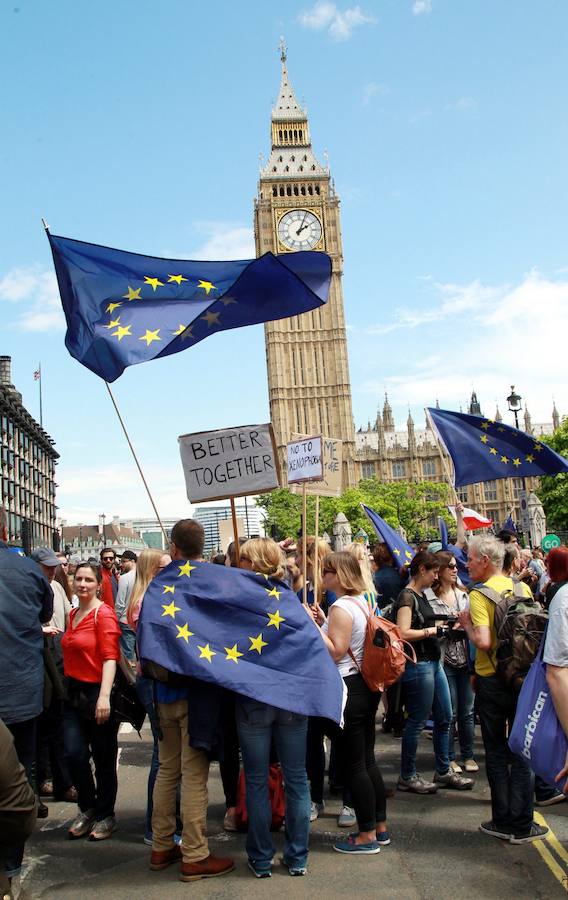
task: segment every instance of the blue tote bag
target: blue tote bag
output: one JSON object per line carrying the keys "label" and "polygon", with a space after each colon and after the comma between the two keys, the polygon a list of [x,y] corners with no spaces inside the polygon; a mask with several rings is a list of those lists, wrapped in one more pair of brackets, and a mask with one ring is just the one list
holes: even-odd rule
{"label": "blue tote bag", "polygon": [[519,696],[514,723],[509,736],[509,746],[513,753],[526,759],[531,769],[547,783],[555,786],[555,777],[565,765],[568,748],[568,740],[558,719],[546,679],[546,665],[542,659],[546,636],[545,631],[537,655],[526,677]]}

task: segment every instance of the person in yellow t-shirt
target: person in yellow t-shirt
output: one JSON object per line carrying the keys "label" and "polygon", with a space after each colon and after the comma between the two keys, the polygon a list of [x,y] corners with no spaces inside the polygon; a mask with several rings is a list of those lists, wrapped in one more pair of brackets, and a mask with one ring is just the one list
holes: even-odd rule
{"label": "person in yellow t-shirt", "polygon": [[[537,825],[533,819],[534,789],[534,776],[526,760],[511,753],[508,746],[507,735],[515,716],[517,695],[505,686],[497,674],[494,662],[497,639],[494,624],[495,603],[473,587],[470,593],[470,609],[459,614],[460,623],[477,649],[475,666],[476,674],[477,706],[486,756],[486,769],[491,792],[492,819],[479,825],[481,831],[497,838],[520,844],[541,839],[549,829]],[[473,583],[491,588],[499,592],[513,588],[513,581],[502,572],[505,545],[490,534],[471,538],[468,547],[468,569]]]}

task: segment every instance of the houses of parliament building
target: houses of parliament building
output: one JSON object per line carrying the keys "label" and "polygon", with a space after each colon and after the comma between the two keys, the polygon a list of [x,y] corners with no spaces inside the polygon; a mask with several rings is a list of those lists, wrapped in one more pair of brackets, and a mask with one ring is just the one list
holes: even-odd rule
{"label": "houses of parliament building", "polygon": [[[272,111],[270,127],[271,150],[261,169],[254,209],[254,229],[257,256],[267,252],[279,254],[308,250],[325,251],[332,259],[332,279],[326,306],[303,315],[265,323],[265,339],[270,411],[279,453],[284,457],[286,444],[294,434],[319,434],[343,440],[343,488],[356,485],[361,479],[375,476],[382,481],[445,481],[439,447],[429,426],[417,427],[409,413],[406,429],[397,431],[387,396],[373,424],[354,430],[342,283],[343,259],[339,199],[327,164],[321,165],[313,150],[307,111],[299,104],[288,75],[286,47],[280,44],[281,71],[280,91]],[[464,503],[501,525],[510,512],[517,521],[522,478],[509,478],[468,486],[458,492]],[[529,412],[525,411],[524,430],[535,435],[550,433],[560,422],[555,406],[551,424],[533,424]],[[468,405],[468,413],[483,414],[474,391]],[[525,479],[528,491],[536,487],[536,479]],[[497,409],[494,419],[501,419]]]}

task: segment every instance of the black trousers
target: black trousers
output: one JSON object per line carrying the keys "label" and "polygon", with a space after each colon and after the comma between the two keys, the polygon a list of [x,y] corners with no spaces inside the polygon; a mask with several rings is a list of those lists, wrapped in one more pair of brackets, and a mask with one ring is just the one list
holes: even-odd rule
{"label": "black trousers", "polygon": [[[102,725],[97,724],[95,718],[78,711],[68,702],[64,703],[64,743],[67,762],[72,781],[78,792],[78,807],[83,812],[93,810],[97,822],[113,815],[117,792],[118,723],[110,719]],[[93,684],[82,682],[81,689],[87,698],[95,705],[100,689],[100,684]],[[90,763],[91,755],[95,766],[95,777],[94,779]]]}
{"label": "black trousers", "polygon": [[382,776],[376,762],[374,749],[375,743],[375,718],[381,694],[370,691],[360,673],[344,677],[348,693],[345,711],[345,721],[343,737],[343,754],[347,778],[360,831],[373,831],[377,822],[386,821],[386,792]]}
{"label": "black trousers", "polygon": [[72,783],[64,753],[63,716],[63,701],[53,697],[48,709],[44,709],[38,720],[37,739],[37,776],[38,793],[44,781],[53,780],[53,795],[56,799],[61,797],[71,787]]}

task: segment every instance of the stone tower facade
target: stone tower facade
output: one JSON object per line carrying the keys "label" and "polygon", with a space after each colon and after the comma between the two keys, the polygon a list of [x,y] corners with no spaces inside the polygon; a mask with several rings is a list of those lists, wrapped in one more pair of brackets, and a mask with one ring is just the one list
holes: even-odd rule
{"label": "stone tower facade", "polygon": [[257,257],[269,251],[276,254],[307,250],[325,251],[332,258],[332,278],[328,302],[325,307],[299,316],[267,323],[265,329],[270,411],[278,447],[282,453],[293,434],[321,434],[343,440],[343,488],[356,484],[355,443],[342,289],[342,271],[343,263],[339,203],[328,168],[320,164],[312,149],[307,113],[298,103],[287,73],[286,48],[281,44],[282,75],[278,99],[272,111],[271,128],[271,152],[267,163],[262,167],[254,213],[254,226]]}

